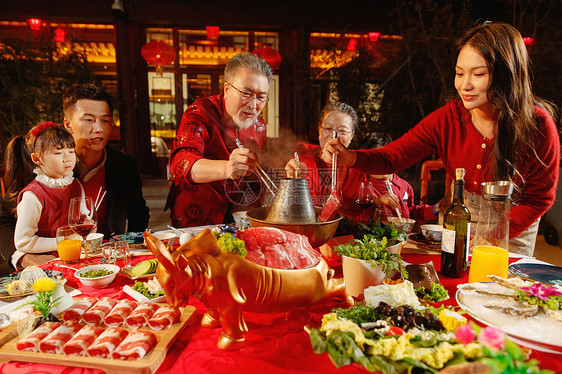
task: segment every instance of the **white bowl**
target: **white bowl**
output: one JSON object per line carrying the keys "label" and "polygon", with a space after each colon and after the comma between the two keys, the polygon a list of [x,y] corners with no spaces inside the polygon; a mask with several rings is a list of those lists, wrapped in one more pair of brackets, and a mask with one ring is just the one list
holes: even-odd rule
{"label": "white bowl", "polygon": [[[94,288],[102,288],[108,285],[113,281],[120,270],[119,266],[110,264],[97,264],[95,265],[90,265],[76,271],[75,276],[83,285],[88,286]],[[112,272],[113,273],[105,276],[93,278],[85,278],[81,276],[83,274],[91,270],[101,270],[104,269]]]}
{"label": "white bowl", "polygon": [[151,234],[159,240],[162,241],[164,245],[171,245],[173,244],[173,240],[177,237],[174,233],[170,232],[156,232]]}
{"label": "white bowl", "polygon": [[443,227],[441,225],[435,224],[425,224],[420,226],[423,236],[428,240],[439,242],[441,241],[442,237],[442,231]]}
{"label": "white bowl", "polygon": [[413,227],[416,221],[414,219],[408,218],[404,218],[404,216],[401,220],[399,217],[388,217],[387,220],[393,227],[400,231],[403,230],[407,232],[411,230]]}

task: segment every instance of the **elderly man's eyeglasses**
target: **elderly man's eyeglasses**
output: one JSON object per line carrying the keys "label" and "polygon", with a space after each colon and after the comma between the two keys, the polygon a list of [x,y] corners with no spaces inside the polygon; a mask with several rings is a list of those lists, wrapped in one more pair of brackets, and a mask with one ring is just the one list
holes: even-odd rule
{"label": "elderly man's eyeglasses", "polygon": [[335,129],[331,127],[322,127],[321,130],[326,134],[331,134],[335,131],[337,132],[338,136],[344,136],[349,135],[353,133],[354,132],[350,130],[344,127],[343,127],[336,129]]}
{"label": "elderly man's eyeglasses", "polygon": [[233,88],[240,93],[240,94],[244,99],[250,101],[248,100],[254,99],[261,103],[266,103],[269,99],[267,95],[259,94],[255,94],[251,92],[241,90],[237,88],[230,83],[226,83]]}

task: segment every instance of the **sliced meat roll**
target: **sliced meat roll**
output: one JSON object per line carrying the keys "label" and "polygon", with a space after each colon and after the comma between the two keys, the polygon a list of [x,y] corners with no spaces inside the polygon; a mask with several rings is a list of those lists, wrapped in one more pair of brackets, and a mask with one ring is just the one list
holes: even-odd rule
{"label": "sliced meat roll", "polygon": [[129,328],[136,329],[145,326],[156,311],[160,307],[156,304],[150,303],[140,303],[137,307],[126,319],[126,324]]}
{"label": "sliced meat roll", "polygon": [[87,297],[85,298],[81,298],[76,300],[74,304],[68,309],[62,313],[62,317],[65,322],[69,321],[80,322],[84,313],[94,305],[99,299],[92,297]]}
{"label": "sliced meat roll", "polygon": [[104,358],[108,358],[118,345],[124,340],[128,333],[128,331],[124,329],[119,328],[109,327],[87,348],[86,352],[87,356],[91,357]]}
{"label": "sliced meat roll", "polygon": [[73,337],[63,346],[63,351],[66,355],[77,356],[85,356],[86,350],[95,340],[99,336],[104,332],[104,328],[95,326],[86,325]]}
{"label": "sliced meat roll", "polygon": [[21,351],[38,352],[39,350],[39,342],[47,336],[53,331],[58,328],[61,324],[57,322],[46,322],[35,330],[30,334],[26,337],[17,342],[16,347],[17,350]]}
{"label": "sliced meat roll", "polygon": [[156,337],[151,331],[135,330],[130,333],[113,352],[111,358],[122,360],[127,360],[129,359],[134,360],[142,358],[156,345],[157,341]]}
{"label": "sliced meat roll", "polygon": [[126,317],[136,308],[138,304],[136,301],[126,300],[120,300],[111,311],[110,313],[105,316],[104,321],[106,325],[114,327],[120,327],[124,322]]}
{"label": "sliced meat roll", "polygon": [[40,342],[39,346],[39,350],[44,353],[58,354],[62,353],[64,344],[72,338],[83,326],[76,322],[65,322],[53,331]]}
{"label": "sliced meat roll", "polygon": [[181,314],[179,310],[170,306],[166,304],[160,307],[153,315],[148,322],[149,327],[155,330],[161,330],[170,326],[178,320]]}
{"label": "sliced meat roll", "polygon": [[83,321],[89,324],[94,325],[100,325],[103,321],[105,317],[113,308],[117,304],[117,300],[107,297],[103,297],[97,301],[95,305],[85,312],[82,317]]}

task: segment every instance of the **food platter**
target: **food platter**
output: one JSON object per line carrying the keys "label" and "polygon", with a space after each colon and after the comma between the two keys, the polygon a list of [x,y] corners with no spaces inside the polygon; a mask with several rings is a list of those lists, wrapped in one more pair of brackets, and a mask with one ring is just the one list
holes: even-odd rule
{"label": "food platter", "polygon": [[125,361],[113,359],[76,356],[69,356],[62,354],[54,354],[35,352],[18,351],[15,346],[19,340],[16,329],[16,323],[12,324],[0,332],[0,362],[20,361],[24,362],[45,363],[67,366],[100,369],[110,374],[121,374],[125,372],[130,372],[146,374],[155,372],[164,360],[169,349],[179,335],[189,324],[195,316],[195,307],[189,306],[182,308],[182,313],[180,317],[180,322],[174,324],[166,330],[159,331],[149,330],[156,335],[158,340],[156,346],[142,359]]}
{"label": "food platter", "polygon": [[439,251],[441,250],[441,242],[433,241],[427,239],[420,233],[411,233],[413,234],[409,234],[407,240],[415,244],[421,245],[427,248],[428,249]]}
{"label": "food platter", "polygon": [[141,302],[156,303],[165,303],[167,300],[167,296],[165,295],[150,299],[145,296],[131,287],[131,286],[126,285],[123,287],[123,291],[132,297],[137,301]]}
{"label": "food platter", "polygon": [[[477,320],[487,325],[495,327],[501,330],[513,340],[522,345],[541,351],[558,354],[562,353],[562,323],[556,321],[541,311],[535,316],[531,317],[513,316],[501,311],[490,309],[484,306],[494,300],[502,300],[496,296],[492,296],[478,293],[472,290],[458,289],[456,295],[456,299],[459,306],[469,312],[470,315]],[[493,282],[481,282],[485,284],[493,285]]]}
{"label": "food platter", "polygon": [[513,274],[532,281],[558,285],[562,287],[562,267],[551,265],[536,263],[514,263],[508,266],[508,270]]}
{"label": "food platter", "polygon": [[[16,295],[9,295],[7,291],[7,287],[10,282],[20,279],[21,272],[17,273],[0,278],[0,301],[10,302],[33,294],[33,291],[31,291]],[[62,279],[64,275],[60,272],[55,270],[44,270],[47,276],[53,279]]]}

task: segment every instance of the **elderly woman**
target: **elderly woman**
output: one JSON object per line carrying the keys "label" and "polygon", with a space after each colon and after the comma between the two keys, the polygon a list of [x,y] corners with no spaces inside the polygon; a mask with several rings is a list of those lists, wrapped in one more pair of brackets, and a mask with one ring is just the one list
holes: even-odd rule
{"label": "elderly woman", "polygon": [[[356,111],[349,105],[341,102],[325,105],[320,115],[318,130],[319,147],[313,146],[298,148],[300,162],[298,166],[294,159],[290,160],[285,167],[287,177],[304,177],[308,179],[313,201],[316,206],[322,206],[329,195],[331,186],[331,166],[321,159],[321,151],[327,142],[333,138],[335,131],[340,142],[347,147],[351,142],[358,125],[358,119]],[[360,208],[355,202],[361,182],[367,179],[366,174],[354,171],[350,177],[348,167],[338,167],[337,180],[338,189],[342,191],[343,197],[342,205],[339,209],[341,213],[357,221],[369,221],[373,216],[373,207]]]}
{"label": "elderly woman", "polygon": [[560,143],[551,108],[532,93],[528,53],[520,33],[513,27],[504,23],[488,22],[470,29],[458,42],[458,56],[456,64],[455,87],[459,96],[428,116],[401,138],[380,149],[350,151],[344,142],[337,139],[326,142],[322,155],[325,162],[330,162],[333,153],[338,154],[338,162],[362,172],[373,174],[385,174],[392,173],[437,152],[443,161],[448,174],[453,175],[456,168],[466,169],[466,204],[477,215],[481,182],[497,180],[510,180],[515,184],[514,203],[510,215],[509,251],[529,255],[533,254],[540,217],[551,207],[555,199],[559,175],[560,153]]}

